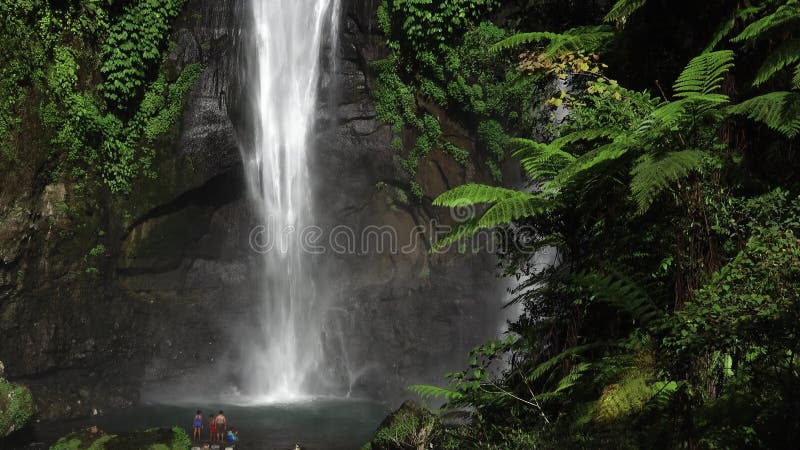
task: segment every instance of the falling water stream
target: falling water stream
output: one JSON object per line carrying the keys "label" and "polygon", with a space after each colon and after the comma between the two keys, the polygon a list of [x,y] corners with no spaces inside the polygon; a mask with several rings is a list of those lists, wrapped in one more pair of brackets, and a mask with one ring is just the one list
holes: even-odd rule
{"label": "falling water stream", "polygon": [[322,324],[325,306],[316,293],[313,272],[298,242],[299,231],[313,223],[314,213],[310,198],[309,151],[309,135],[313,128],[316,112],[324,45],[336,31],[338,0],[250,0],[255,34],[251,54],[255,59],[254,112],[254,131],[253,148],[245,150],[245,168],[251,197],[259,217],[263,232],[258,240],[263,266],[260,291],[259,332],[251,340],[248,351],[243,393],[254,402],[265,403],[296,401],[320,393],[313,391],[313,374],[319,373],[322,356]]}

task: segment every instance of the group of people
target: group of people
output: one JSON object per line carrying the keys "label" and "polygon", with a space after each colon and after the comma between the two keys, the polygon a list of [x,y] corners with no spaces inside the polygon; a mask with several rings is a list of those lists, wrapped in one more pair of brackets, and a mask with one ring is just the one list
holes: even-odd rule
{"label": "group of people", "polygon": [[[228,423],[223,411],[221,409],[217,415],[211,414],[208,421],[209,429],[209,438],[210,442],[223,442],[234,443],[239,441],[238,429],[232,427],[228,428]],[[204,426],[204,422],[203,415],[201,410],[197,410],[193,423],[193,438],[196,442],[202,439],[202,430]]]}

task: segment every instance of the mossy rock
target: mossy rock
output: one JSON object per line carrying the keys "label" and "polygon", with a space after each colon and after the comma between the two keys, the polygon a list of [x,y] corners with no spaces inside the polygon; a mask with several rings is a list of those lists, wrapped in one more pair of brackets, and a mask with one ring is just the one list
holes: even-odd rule
{"label": "mossy rock", "polygon": [[172,429],[161,428],[118,435],[104,435],[87,431],[76,432],[62,438],[54,445],[49,450],[188,450],[191,445],[191,441],[187,433],[182,428],[174,427]]}
{"label": "mossy rock", "polygon": [[438,418],[427,409],[411,401],[406,401],[401,407],[386,418],[378,428],[371,442],[364,445],[361,450],[408,450],[425,449],[434,439],[435,432],[438,426]]}
{"label": "mossy rock", "polygon": [[34,406],[31,393],[26,387],[9,383],[0,377],[0,439],[24,427],[33,415],[34,411]]}

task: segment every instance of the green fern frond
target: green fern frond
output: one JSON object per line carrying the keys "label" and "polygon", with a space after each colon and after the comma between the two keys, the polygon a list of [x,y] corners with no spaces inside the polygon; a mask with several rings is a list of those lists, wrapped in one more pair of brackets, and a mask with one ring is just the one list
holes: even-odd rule
{"label": "green fern frond", "polygon": [[560,149],[560,146],[554,142],[550,144],[543,144],[527,139],[515,138],[508,141],[511,147],[517,149],[512,152],[513,157],[519,158],[522,166],[531,179],[538,180],[552,176],[566,165],[575,160],[574,156]]}
{"label": "green fern frond", "polygon": [[587,26],[570,29],[561,34],[549,32],[531,32],[515,34],[493,45],[491,50],[496,52],[511,49],[525,44],[536,43],[547,43],[544,50],[546,54],[555,57],[568,52],[584,52],[588,53],[600,51],[614,36],[613,32],[608,26],[602,25],[598,26]]}
{"label": "green fern frond", "polygon": [[787,2],[776,9],[773,13],[763,17],[749,25],[738,35],[732,39],[735,42],[750,41],[759,39],[764,37],[767,32],[787,24],[800,20],[800,3],[796,0],[788,0]]}
{"label": "green fern frond", "polygon": [[566,395],[562,392],[545,392],[536,395],[532,398],[537,402],[544,403],[552,402],[556,400],[560,399]]}
{"label": "green fern frond", "polygon": [[759,96],[729,107],[727,111],[732,114],[742,115],[766,125],[770,128],[784,134],[787,138],[792,138],[800,134],[800,93],[780,91]]}
{"label": "green fern frond", "polygon": [[462,238],[470,236],[479,230],[492,228],[502,225],[508,224],[520,219],[537,215],[547,210],[551,204],[548,200],[536,195],[514,190],[498,187],[474,184],[467,184],[455,188],[444,193],[434,200],[433,204],[437,206],[460,207],[484,203],[492,204],[486,212],[478,219],[472,218],[458,225],[455,230],[436,241],[432,247],[432,251],[440,250]]}
{"label": "green fern frond", "polygon": [[547,42],[561,38],[561,34],[550,32],[527,32],[513,35],[498,42],[491,47],[492,51],[497,52],[518,47],[525,44],[543,42]]}
{"label": "green fern frond", "polygon": [[493,203],[513,198],[527,199],[533,196],[521,191],[486,185],[470,183],[456,187],[438,196],[433,202],[433,206],[457,207],[469,206],[484,203]]}
{"label": "green fern frond", "polygon": [[530,382],[534,382],[540,379],[553,369],[561,364],[565,360],[580,354],[586,351],[599,347],[603,343],[597,342],[593,343],[574,347],[572,347],[549,359],[541,363],[529,373],[527,374],[526,379]]}
{"label": "green fern frond", "polygon": [[777,49],[770,53],[756,75],[753,85],[757,86],[764,83],[773,77],[779,72],[785,68],[800,61],[800,39],[793,39],[784,43]]}
{"label": "green fern frond", "polygon": [[579,157],[571,164],[560,171],[552,181],[545,184],[544,188],[548,191],[555,191],[571,183],[577,175],[589,170],[600,164],[618,159],[628,153],[628,151],[637,146],[638,142],[631,135],[625,134],[621,134],[615,137],[614,141],[596,148]]}
{"label": "green fern frond", "polygon": [[550,206],[549,202],[541,198],[532,196],[528,198],[510,198],[496,203],[492,206],[479,218],[472,218],[457,225],[454,230],[439,238],[432,245],[431,252],[443,250],[448,246],[470,236],[483,229],[488,229],[507,224],[519,219],[536,216],[548,210]]}
{"label": "green fern frond", "polygon": [[[684,119],[693,120],[708,113],[718,113],[720,105],[730,102],[729,96],[721,94],[692,94],[685,98],[665,103],[660,106],[651,113],[652,118],[653,118],[669,127]],[[653,126],[653,122],[643,122],[643,125]]]}
{"label": "green fern frond", "polygon": [[575,51],[587,53],[593,53],[601,51],[614,38],[615,34],[613,30],[609,27],[604,25],[596,26],[585,26],[573,28],[568,30],[563,33],[564,39],[560,42],[555,42],[556,46],[551,45],[548,49],[548,54],[556,54],[561,51],[566,52]]}
{"label": "green fern frond", "polygon": [[604,19],[607,22],[614,22],[620,24],[624,24],[630,16],[643,6],[646,2],[646,0],[618,0],[609,12]]}
{"label": "green fern frond", "polygon": [[524,156],[524,152],[529,150],[538,151],[542,150],[549,145],[538,142],[531,139],[521,138],[510,138],[506,141],[509,148],[511,148],[513,152],[512,155],[516,156],[517,155]]}
{"label": "green fern frond", "polygon": [[792,85],[793,89],[799,89],[800,91],[800,64],[799,64],[795,67],[792,81]]}
{"label": "green fern frond", "polygon": [[479,218],[474,217],[458,224],[453,230],[441,237],[437,236],[436,240],[432,244],[430,252],[435,252],[440,251],[464,238],[471,236],[477,232],[480,228],[478,225]]}
{"label": "green fern frond", "polygon": [[632,199],[636,202],[640,213],[646,212],[655,200],[671,183],[684,178],[691,172],[701,167],[707,154],[703,151],[691,149],[667,153],[664,157],[658,158],[648,155],[642,155],[631,171],[632,178],[630,187]]}
{"label": "green fern frond", "polygon": [[734,52],[727,50],[722,50],[703,54],[692,59],[677,79],[673,86],[676,93],[676,97],[682,98],[691,96],[695,94],[711,94],[720,88],[726,72],[733,67]]}
{"label": "green fern frond", "polygon": [[607,128],[603,129],[590,129],[577,131],[556,139],[549,144],[543,144],[531,140],[517,138],[508,140],[514,149],[513,156],[519,158],[523,167],[532,179],[540,179],[554,175],[569,164],[575,162],[576,158],[572,154],[562,150],[565,145],[571,144],[581,141],[591,141],[603,138],[611,138],[614,134],[613,130]]}
{"label": "green fern frond", "polygon": [[703,51],[702,53],[707,53],[713,51],[717,46],[721,42],[733,31],[738,21],[744,21],[753,16],[763,11],[765,5],[760,5],[756,6],[751,6],[742,8],[737,11],[720,25],[720,26],[715,32],[707,47]]}
{"label": "green fern frond", "polygon": [[735,27],[736,21],[734,17],[730,17],[722,23],[718,29],[716,30],[709,43],[702,53],[707,53],[712,52],[723,39],[728,36]]}
{"label": "green fern frond", "polygon": [[453,401],[462,399],[464,395],[458,392],[450,389],[428,385],[413,385],[406,388],[424,399],[437,398],[442,398],[448,401]]}
{"label": "green fern frond", "polygon": [[598,274],[589,274],[584,273],[574,275],[573,279],[577,285],[589,291],[594,300],[601,301],[629,314],[637,323],[643,326],[648,326],[664,318],[664,314],[649,297],[645,289],[637,283],[621,275],[610,275],[602,276]]}
{"label": "green fern frond", "polygon": [[653,411],[661,411],[667,408],[670,402],[678,391],[684,384],[680,382],[670,381],[657,381],[651,385],[651,398],[645,406],[645,410],[652,412]]}
{"label": "green fern frond", "polygon": [[557,393],[562,392],[578,384],[586,373],[592,366],[592,364],[587,362],[582,362],[573,367],[569,374],[568,374],[559,381],[557,387],[553,392]]}
{"label": "green fern frond", "polygon": [[526,198],[511,198],[498,202],[488,209],[478,221],[478,229],[493,228],[500,225],[504,225],[525,218],[533,217],[542,213],[550,208],[550,202],[542,198],[534,196]]}

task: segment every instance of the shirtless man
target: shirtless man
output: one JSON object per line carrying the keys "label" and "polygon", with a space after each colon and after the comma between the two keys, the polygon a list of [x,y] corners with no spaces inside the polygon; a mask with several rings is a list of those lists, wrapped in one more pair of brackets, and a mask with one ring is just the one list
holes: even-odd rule
{"label": "shirtless man", "polygon": [[227,425],[227,421],[222,410],[220,410],[218,415],[215,417],[217,438],[218,442],[223,442],[225,436]]}

